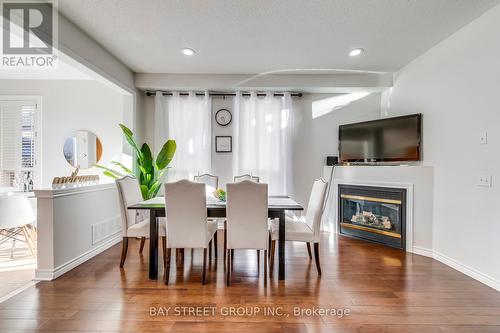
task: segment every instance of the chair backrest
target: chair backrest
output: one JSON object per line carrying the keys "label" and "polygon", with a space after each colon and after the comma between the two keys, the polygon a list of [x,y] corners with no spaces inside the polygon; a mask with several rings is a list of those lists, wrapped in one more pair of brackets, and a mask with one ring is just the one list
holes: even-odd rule
{"label": "chair backrest", "polygon": [[204,174],[200,175],[194,176],[194,182],[203,183],[206,185],[206,194],[209,195],[213,193],[217,188],[218,190],[218,176],[216,176],[208,174]]}
{"label": "chair backrest", "polygon": [[36,218],[33,212],[33,210],[28,200],[25,196],[21,195],[0,195],[0,229],[4,229],[11,228],[20,227],[34,222]]}
{"label": "chair backrest", "polygon": [[182,180],[165,184],[166,219],[167,221],[167,248],[203,248],[207,246],[209,240],[207,224],[207,214],[205,188],[205,184],[193,182],[188,180]]}
{"label": "chair backrest", "polygon": [[319,237],[321,224],[321,220],[324,208],[323,205],[326,193],[327,183],[321,178],[314,181],[309,200],[306,213],[306,222],[313,231],[315,237]]}
{"label": "chair backrest", "polygon": [[130,210],[126,208],[129,206],[143,201],[142,193],[141,193],[138,180],[130,176],[126,176],[115,180],[117,187],[120,209],[122,224],[122,234],[125,238],[127,235],[127,229],[131,226],[136,223],[136,218],[137,212],[134,210]]}
{"label": "chair backrest", "polygon": [[227,184],[227,243],[229,249],[268,249],[268,185],[257,183],[247,180],[241,182]]}
{"label": "chair backrest", "polygon": [[252,181],[258,183],[259,183],[260,179],[258,176],[254,176],[249,174],[246,174],[242,175],[234,176],[234,181],[235,183],[240,182],[247,180]]}

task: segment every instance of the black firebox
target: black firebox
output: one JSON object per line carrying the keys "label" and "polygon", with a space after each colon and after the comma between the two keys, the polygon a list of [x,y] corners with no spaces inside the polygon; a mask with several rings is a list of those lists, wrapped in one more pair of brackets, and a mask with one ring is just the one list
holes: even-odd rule
{"label": "black firebox", "polygon": [[338,190],[339,196],[339,229],[341,234],[348,236],[375,242],[399,249],[405,250],[406,244],[406,189],[367,186],[349,185],[344,185],[340,184]]}

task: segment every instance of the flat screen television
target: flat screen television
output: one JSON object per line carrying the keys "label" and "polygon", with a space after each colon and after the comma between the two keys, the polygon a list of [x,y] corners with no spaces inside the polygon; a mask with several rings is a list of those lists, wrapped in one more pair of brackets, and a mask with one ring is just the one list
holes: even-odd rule
{"label": "flat screen television", "polygon": [[343,125],[339,126],[339,151],[340,161],[344,163],[361,163],[384,162],[411,161],[418,161],[421,157],[421,138],[422,114],[414,114],[405,116],[390,118]]}

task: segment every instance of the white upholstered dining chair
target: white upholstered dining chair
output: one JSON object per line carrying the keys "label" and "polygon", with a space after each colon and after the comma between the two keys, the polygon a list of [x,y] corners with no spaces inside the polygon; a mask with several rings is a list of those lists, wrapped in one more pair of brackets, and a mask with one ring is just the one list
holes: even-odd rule
{"label": "white upholstered dining chair", "polygon": [[[203,183],[206,185],[205,189],[207,198],[208,197],[213,196],[216,189],[218,189],[218,183],[219,177],[214,175],[208,174],[204,174],[200,175],[194,176],[194,182]],[[226,230],[226,220],[223,218],[214,218],[208,217],[208,220],[212,220],[218,222],[216,223],[222,222],[224,225],[224,230]],[[218,250],[216,245],[214,249],[215,253],[215,258],[217,258],[217,252]],[[224,246],[224,254],[226,250]],[[211,247],[209,251],[210,253],[211,249]],[[224,244],[225,246],[225,241]]]}
{"label": "white upholstered dining chair", "polygon": [[166,220],[166,227],[168,231],[166,243],[166,256],[164,261],[165,269],[165,285],[169,280],[171,251],[172,248],[182,249],[187,248],[203,248],[204,252],[203,259],[203,265],[202,284],[206,284],[207,258],[207,251],[211,247],[213,238],[215,247],[217,250],[217,225],[216,221],[207,220],[207,210],[206,203],[205,184],[193,182],[188,180],[179,180],[181,181],[165,184]]}
{"label": "white upholstered dining chair", "polygon": [[[0,195],[0,235],[4,237],[0,241],[0,245],[10,239],[14,241],[11,252],[11,257],[13,257],[13,252],[16,241],[26,242],[33,257],[35,256],[34,252],[35,250],[34,241],[28,228],[36,219],[31,206],[27,198],[22,195]],[[24,236],[24,240],[18,236]]]}
{"label": "white upholstered dining chair", "polygon": [[258,176],[254,176],[249,174],[246,174],[242,175],[234,176],[233,180],[235,183],[240,182],[247,180],[252,181],[258,183],[259,183],[260,179]]}
{"label": "white upholstered dining chair", "polygon": [[[308,251],[309,258],[312,259],[310,243],[314,243],[314,249],[315,261],[318,274],[321,275],[321,269],[319,255],[320,232],[323,209],[327,186],[327,183],[321,178],[314,181],[305,215],[299,218],[293,219],[287,216],[285,222],[285,240],[289,241],[306,242]],[[271,226],[271,243],[270,262],[271,276],[273,271],[275,246],[279,236],[279,224],[274,220]]]}
{"label": "white upholstered dining chair", "polygon": [[209,174],[203,174],[201,175],[194,176],[194,182],[203,183],[208,186],[207,187],[208,189],[212,189],[214,190],[218,189],[218,176],[213,175]]}
{"label": "white upholstered dining chair", "polygon": [[[139,252],[142,253],[144,247],[145,239],[149,237],[149,232],[150,228],[149,223],[149,216],[146,214],[139,214],[139,211],[126,209],[129,206],[143,201],[142,195],[140,189],[138,180],[130,176],[126,176],[122,178],[115,180],[117,186],[120,208],[122,227],[122,234],[123,238],[122,247],[122,251],[120,263],[120,267],[123,267],[127,256],[128,244],[129,238],[140,238],[141,242]],[[166,234],[165,223],[159,223],[159,236],[164,238]],[[165,248],[163,248],[163,252],[165,253]]]}
{"label": "white upholstered dining chair", "polygon": [[258,252],[258,259],[260,255],[260,250],[264,250],[264,279],[267,280],[267,263],[268,241],[268,185],[256,183],[248,180],[237,183],[227,184],[227,207],[226,211],[227,221],[227,245],[226,258],[227,266],[226,270],[227,278],[226,282],[229,287],[231,281],[232,257],[232,251],[240,249],[256,249]]}

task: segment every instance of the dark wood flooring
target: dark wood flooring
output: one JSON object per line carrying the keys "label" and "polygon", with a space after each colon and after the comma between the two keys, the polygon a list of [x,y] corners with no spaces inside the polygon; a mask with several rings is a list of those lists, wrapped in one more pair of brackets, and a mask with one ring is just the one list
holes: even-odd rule
{"label": "dark wood flooring", "polygon": [[[286,282],[278,282],[276,273],[265,287],[263,279],[263,269],[258,271],[255,251],[235,252],[232,286],[226,288],[221,240],[218,261],[213,260],[207,286],[200,285],[202,250],[195,250],[193,259],[190,250],[186,250],[185,262],[171,271],[171,284],[166,286],[160,281],[148,281],[147,250],[142,256],[138,254],[139,241],[130,240],[127,260],[123,269],[119,269],[120,245],[115,246],[52,282],[42,282],[0,305],[0,332],[54,332],[58,331],[121,332],[259,332],[414,332],[431,333],[500,332],[500,293],[434,260],[369,243],[339,236],[324,235],[321,245],[322,277],[318,278],[313,261],[309,260],[305,244],[287,243]],[[172,312],[167,316],[150,316],[150,308],[212,306],[217,307],[215,316],[175,316]],[[294,316],[293,307],[349,309],[350,314],[341,318],[337,316]],[[254,316],[225,315],[221,312],[230,307],[237,309],[265,308],[282,309],[282,316],[267,316],[260,313]]]}

